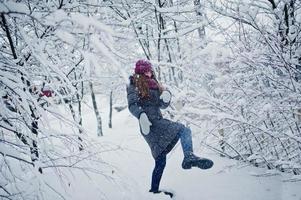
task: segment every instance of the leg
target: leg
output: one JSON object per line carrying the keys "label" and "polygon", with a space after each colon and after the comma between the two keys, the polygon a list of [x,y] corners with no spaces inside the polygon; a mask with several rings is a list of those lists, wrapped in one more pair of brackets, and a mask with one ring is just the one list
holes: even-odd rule
{"label": "leg", "polygon": [[184,156],[184,158],[182,164],[182,168],[185,169],[189,169],[192,167],[198,167],[202,169],[208,169],[212,167],[214,162],[209,159],[205,158],[201,158],[193,154],[193,149],[191,132],[190,128],[185,127],[179,132],[180,136],[181,145],[183,150]]}
{"label": "leg", "polygon": [[190,128],[186,127],[184,128],[179,132],[180,136],[180,140],[183,151],[184,157],[185,157],[193,153],[193,148],[191,132]]}
{"label": "leg", "polygon": [[155,167],[152,174],[152,180],[150,192],[154,192],[154,193],[158,192],[159,188],[159,186],[164,169],[166,165],[166,155],[160,155],[155,161]]}

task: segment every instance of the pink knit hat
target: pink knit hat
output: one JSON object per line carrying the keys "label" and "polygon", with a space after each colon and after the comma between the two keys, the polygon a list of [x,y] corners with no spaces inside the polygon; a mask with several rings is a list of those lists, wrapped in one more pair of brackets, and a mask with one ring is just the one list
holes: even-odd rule
{"label": "pink knit hat", "polygon": [[137,61],[135,67],[135,73],[138,74],[144,74],[145,72],[152,71],[152,64],[147,60],[145,60],[141,59]]}

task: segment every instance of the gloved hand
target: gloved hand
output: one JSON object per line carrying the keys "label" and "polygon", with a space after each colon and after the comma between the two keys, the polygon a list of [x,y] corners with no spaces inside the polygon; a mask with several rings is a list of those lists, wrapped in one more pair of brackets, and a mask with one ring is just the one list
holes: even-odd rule
{"label": "gloved hand", "polygon": [[142,112],[139,118],[139,122],[141,130],[144,135],[148,135],[150,131],[150,127],[152,124],[149,120],[146,114],[146,113],[143,112],[143,114]]}
{"label": "gloved hand", "polygon": [[165,90],[164,90],[160,96],[160,99],[162,99],[164,103],[169,103],[171,100],[171,93],[169,91]]}

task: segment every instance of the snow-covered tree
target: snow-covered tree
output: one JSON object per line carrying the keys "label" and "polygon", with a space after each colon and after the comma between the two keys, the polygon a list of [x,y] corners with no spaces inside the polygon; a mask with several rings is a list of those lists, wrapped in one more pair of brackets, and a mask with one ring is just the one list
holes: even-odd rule
{"label": "snow-covered tree", "polygon": [[230,52],[221,49],[215,50],[218,56],[209,65],[215,69],[211,74],[212,78],[209,84],[210,88],[201,95],[195,95],[195,109],[206,109],[207,113],[202,119],[209,120],[215,124],[214,128],[210,127],[209,132],[213,140],[206,140],[212,148],[231,158],[236,158],[251,162],[258,165],[290,172],[300,174],[301,165],[300,148],[300,79],[300,16],[300,1],[278,1],[268,0],[264,1],[209,1],[208,5],[211,9],[211,17],[216,19],[212,27],[224,36],[224,48]]}
{"label": "snow-covered tree", "polygon": [[[0,197],[10,199],[42,199],[43,195],[49,191],[62,197],[43,177],[50,170],[55,170],[59,174],[63,168],[78,169],[84,171],[97,168],[98,162],[94,162],[95,166],[90,163],[81,164],[90,159],[92,151],[77,152],[93,146],[82,127],[81,114],[81,101],[83,97],[85,84],[88,85],[91,76],[90,67],[87,63],[97,62],[99,58],[110,60],[114,59],[113,40],[114,31],[107,25],[101,22],[103,15],[98,9],[83,1],[0,1],[1,27],[0,32],[1,38],[0,57],[0,93],[1,97],[0,104],[0,166],[1,170],[0,177]],[[70,128],[70,133],[61,132],[56,129],[49,119],[58,120]],[[53,102],[61,102],[72,111],[65,118],[61,113],[61,107]],[[118,62],[113,62],[114,70],[118,70]],[[29,182],[33,182],[32,187],[22,187]],[[57,178],[66,181],[58,174]],[[78,101],[78,105],[73,104],[74,100]],[[45,92],[47,87],[48,96]],[[89,40],[93,40],[92,44]]]}

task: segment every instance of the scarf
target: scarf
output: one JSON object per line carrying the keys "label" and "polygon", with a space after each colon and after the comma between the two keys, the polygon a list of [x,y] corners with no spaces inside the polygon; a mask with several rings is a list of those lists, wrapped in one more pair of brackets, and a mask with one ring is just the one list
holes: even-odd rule
{"label": "scarf", "polygon": [[147,79],[148,85],[150,90],[151,89],[158,89],[159,87],[157,81],[155,79],[146,77]]}

